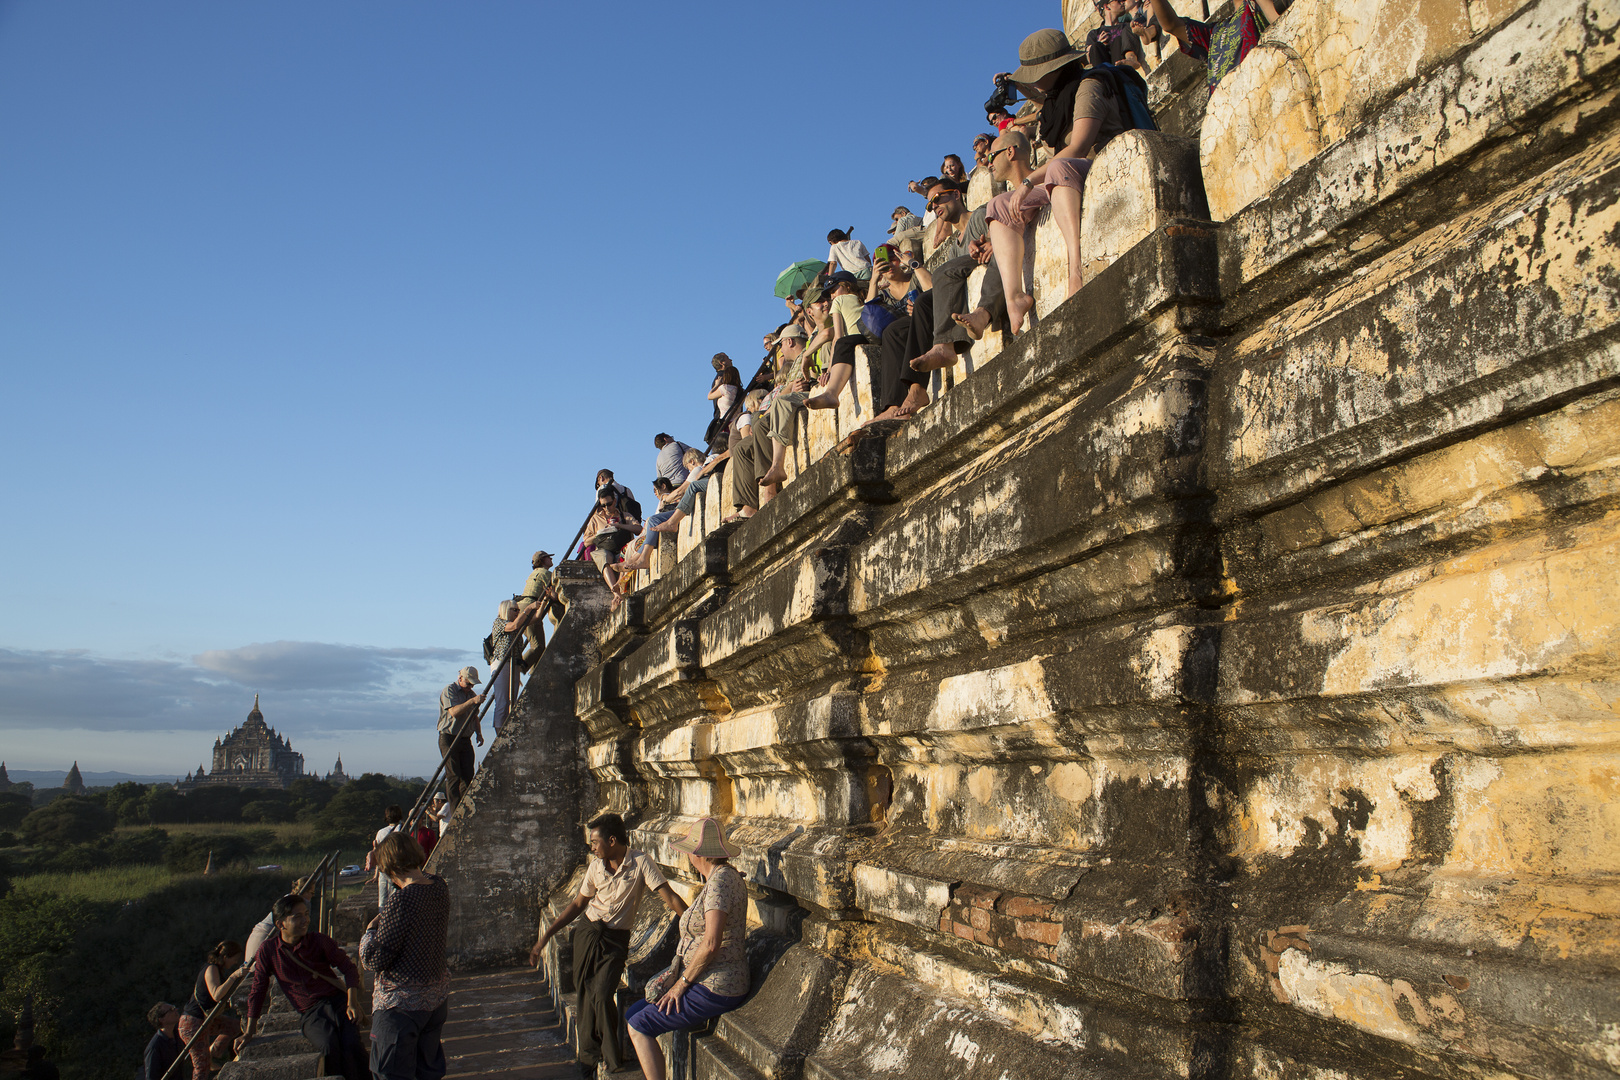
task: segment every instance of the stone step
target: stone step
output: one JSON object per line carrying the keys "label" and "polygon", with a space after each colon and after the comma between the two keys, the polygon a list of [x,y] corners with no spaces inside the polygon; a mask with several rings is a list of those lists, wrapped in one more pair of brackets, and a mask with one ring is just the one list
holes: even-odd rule
{"label": "stone step", "polygon": [[258,1061],[284,1057],[295,1054],[308,1054],[318,1052],[317,1048],[304,1037],[301,1031],[295,1029],[271,1034],[260,1034],[246,1044],[239,1056],[240,1060]]}
{"label": "stone step", "polygon": [[308,1080],[313,1077],[325,1076],[323,1055],[311,1052],[261,1060],[241,1060],[228,1063],[217,1074],[218,1080]]}

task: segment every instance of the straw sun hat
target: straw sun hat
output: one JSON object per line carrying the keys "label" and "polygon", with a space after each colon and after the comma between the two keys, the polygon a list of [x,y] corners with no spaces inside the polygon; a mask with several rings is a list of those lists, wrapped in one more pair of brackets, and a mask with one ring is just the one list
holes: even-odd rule
{"label": "straw sun hat", "polygon": [[707,859],[717,859],[735,857],[741,853],[741,848],[728,842],[725,837],[720,823],[714,817],[704,817],[695,822],[687,834],[671,841],[671,846],[681,852]]}

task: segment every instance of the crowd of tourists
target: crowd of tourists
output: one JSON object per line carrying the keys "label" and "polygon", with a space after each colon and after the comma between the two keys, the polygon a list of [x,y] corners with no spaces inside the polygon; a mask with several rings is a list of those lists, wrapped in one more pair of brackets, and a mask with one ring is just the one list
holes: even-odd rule
{"label": "crowd of tourists", "polygon": [[[988,169],[993,197],[971,211],[967,208],[968,166],[956,153],[942,156],[938,173],[906,184],[924,203],[921,216],[904,204],[891,210],[886,241],[869,251],[851,226],[828,231],[826,261],[810,261],[780,289],[789,318],[763,335],[764,359],[748,381],[724,351],[712,356],[711,419],[699,449],[663,432],[656,434],[651,514],[611,470],[600,469],[577,555],[595,565],[618,603],[718,474],[724,478],[725,521],[749,518],[779,492],[804,410],[838,408],[863,345],[873,360],[874,409],[868,422],[909,419],[928,405],[932,371],[951,366],[992,328],[1012,338],[1023,331],[1034,304],[1023,284],[1026,227],[1047,206],[1064,243],[1068,296],[1081,289],[1080,216],[1090,162],[1118,134],[1153,125],[1141,73],[1149,68],[1146,46],[1176,47],[1206,64],[1211,87],[1235,69],[1290,0],[1240,0],[1233,15],[1215,23],[1180,16],[1168,0],[1096,0],[1102,23],[1077,46],[1060,30],[1041,30],[1023,39],[1017,69],[994,76],[984,131],[971,138],[973,169]],[[410,833],[399,806],[389,807],[366,867],[376,873],[380,910],[360,942],[358,963],[376,974],[370,1004],[370,1062],[357,1024],[367,1014],[357,965],[331,937],[309,929],[309,886],[297,882],[241,945],[227,940],[209,950],[184,1008],[160,1002],[147,1015],[156,1031],[146,1051],[147,1077],[160,1080],[188,1043],[193,1080],[207,1080],[215,1057],[228,1056],[257,1034],[272,980],[298,1012],[303,1035],[325,1056],[326,1075],[433,1078],[446,1073],[440,1034],[447,1012],[445,941],[450,896],[445,880],[423,869],[443,826],[452,819],[472,780],[486,714],[497,735],[508,722],[520,684],[545,651],[545,620],[555,629],[565,612],[550,552],[539,550],[521,592],[500,600],[483,651],[493,677],[486,693],[477,667],[463,667],[440,694],[438,734],[446,788]],[[548,942],[570,925],[579,1062],[622,1069],[621,1018],[646,1080],[665,1076],[657,1035],[704,1023],[741,1004],[748,993],[745,882],[729,861],[741,853],[711,817],[671,841],[703,884],[688,906],[647,854],[631,849],[624,820],[609,812],[587,825],[589,859],[579,893],[539,935],[529,959],[538,966]],[[676,959],[620,1018],[615,1000],[639,906],[652,893],[677,918]],[[214,1006],[249,978],[245,1025]],[[970,277],[985,267],[976,299],[970,302]]]}
{"label": "crowd of tourists", "polygon": [[[208,1080],[218,1061],[232,1060],[258,1032],[273,982],[298,1016],[298,1030],[323,1058],[323,1075],[359,1080],[443,1077],[447,1068],[439,1034],[447,1015],[448,983],[445,950],[450,898],[445,880],[423,869],[438,835],[442,795],[412,831],[406,832],[402,809],[391,805],[366,860],[379,882],[380,909],[359,942],[358,965],[332,937],[310,927],[310,902],[316,879],[297,880],[247,936],[246,947],[234,940],[219,941],[206,955],[183,1007],[160,1001],[146,1013],[154,1032],[145,1048],[145,1080]],[[369,1004],[361,989],[361,966],[374,974]],[[361,1024],[369,1018],[369,1041],[361,1036]],[[232,1000],[246,986],[245,1006]]]}
{"label": "crowd of tourists", "polygon": [[[789,318],[763,335],[764,359],[747,383],[727,353],[715,353],[708,396],[714,413],[700,450],[661,433],[656,437],[655,513],[643,516],[641,504],[605,470],[597,477],[596,502],[578,555],[594,562],[617,599],[634,586],[633,571],[649,567],[661,534],[675,532],[723,463],[722,521],[748,519],[780,491],[805,410],[837,408],[851,384],[862,345],[872,366],[873,407],[866,423],[907,420],[929,405],[933,371],[954,366],[992,329],[1012,338],[1024,331],[1035,304],[1023,281],[1027,226],[1046,207],[1064,245],[1067,296],[1081,289],[1080,225],[1086,179],[1096,154],[1124,131],[1155,126],[1142,73],[1149,69],[1148,46],[1176,48],[1206,63],[1211,88],[1236,67],[1290,0],[1241,0],[1232,15],[1214,23],[1180,16],[1168,0],[1097,0],[1101,24],[1078,45],[1054,28],[1024,38],[1016,70],[996,74],[984,114],[990,127],[972,138],[974,168],[988,171],[992,198],[970,211],[966,200],[970,175],[961,156],[944,154],[937,173],[906,185],[925,200],[921,216],[904,204],[891,210],[886,240],[869,251],[852,226],[829,230],[826,259],[793,264],[777,284]],[[975,297],[969,280],[984,268]]]}

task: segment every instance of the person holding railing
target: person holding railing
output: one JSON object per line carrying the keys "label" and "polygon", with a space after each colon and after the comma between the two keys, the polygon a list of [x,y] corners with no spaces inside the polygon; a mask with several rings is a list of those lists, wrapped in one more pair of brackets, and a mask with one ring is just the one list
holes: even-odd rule
{"label": "person holding railing", "polygon": [[259,1016],[263,1013],[272,977],[300,1015],[302,1035],[325,1057],[325,1076],[343,1075],[348,1080],[367,1080],[369,1074],[357,1024],[363,1009],[358,968],[339,945],[326,935],[309,929],[309,911],[303,897],[290,893],[276,901],[273,910],[278,933],[266,942],[254,964],[246,1029],[236,1043],[238,1053],[257,1033]]}
{"label": "person holding railing", "polygon": [[460,669],[456,680],[444,688],[440,695],[438,727],[438,740],[441,757],[445,759],[446,777],[450,809],[452,815],[475,772],[475,752],[467,734],[469,725],[479,746],[484,742],[478,710],[485,697],[473,689],[481,680],[475,667],[468,666]]}
{"label": "person holding railing", "polygon": [[236,941],[219,942],[208,955],[205,965],[196,978],[193,993],[179,1016],[177,1031],[181,1042],[190,1042],[189,1054],[193,1070],[193,1080],[208,1080],[212,1069],[212,1054],[227,1054],[233,1042],[241,1033],[241,1027],[235,1016],[223,1011],[215,1015],[211,1022],[207,1019],[230,975],[243,962],[244,950]]}
{"label": "person holding railing", "polygon": [[555,578],[552,569],[554,558],[551,553],[541,550],[535,552],[531,559],[531,573],[526,580],[522,594],[516,598],[522,605],[514,625],[506,627],[509,633],[523,632],[531,646],[526,663],[526,670],[531,669],[543,651],[545,644],[544,630],[539,621],[543,615],[549,616],[554,630],[566,611],[557,596]]}
{"label": "person holding railing", "polygon": [[[493,679],[491,692],[495,696],[490,711],[492,731],[499,734],[505,724],[513,696],[514,668],[523,664],[523,640],[514,630],[519,613],[518,604],[513,599],[499,602],[490,637],[491,650],[490,661],[498,670]],[[510,662],[502,664],[509,652],[513,654]]]}

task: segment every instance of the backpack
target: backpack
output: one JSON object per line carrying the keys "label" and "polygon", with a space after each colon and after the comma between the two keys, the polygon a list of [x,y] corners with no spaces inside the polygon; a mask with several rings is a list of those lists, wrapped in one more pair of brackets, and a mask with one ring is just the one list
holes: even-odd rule
{"label": "backpack", "polygon": [[642,509],[640,504],[626,489],[616,488],[620,510],[639,521],[643,520]]}
{"label": "backpack", "polygon": [[1083,78],[1104,78],[1105,83],[1122,104],[1121,113],[1127,129],[1158,130],[1147,100],[1148,89],[1145,82],[1137,71],[1125,65],[1101,64],[1086,69]]}

